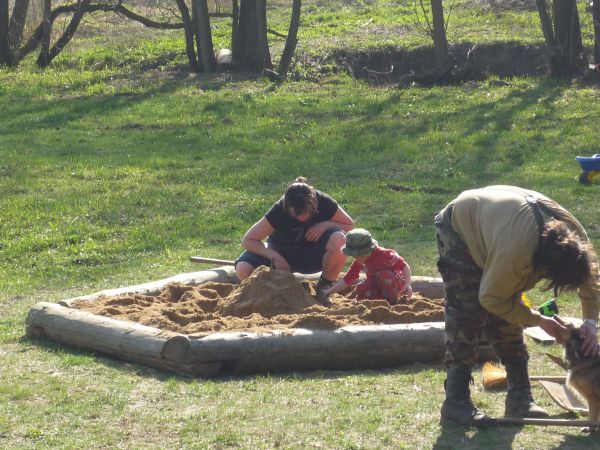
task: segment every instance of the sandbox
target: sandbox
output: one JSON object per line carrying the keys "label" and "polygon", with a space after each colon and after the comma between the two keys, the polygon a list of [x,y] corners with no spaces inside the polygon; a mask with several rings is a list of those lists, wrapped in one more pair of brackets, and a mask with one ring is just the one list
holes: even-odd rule
{"label": "sandbox", "polygon": [[417,362],[441,362],[444,353],[443,286],[440,279],[427,277],[413,277],[414,298],[391,307],[385,300],[359,301],[352,298],[352,292],[332,297],[333,307],[326,308],[314,302],[314,277],[266,270],[239,284],[232,267],[224,267],[184,274],[145,284],[102,291],[94,294],[62,301],[57,304],[42,302],[33,306],[28,315],[26,327],[28,337],[48,339],[179,374],[205,377],[283,371],[368,369],[390,367]]}

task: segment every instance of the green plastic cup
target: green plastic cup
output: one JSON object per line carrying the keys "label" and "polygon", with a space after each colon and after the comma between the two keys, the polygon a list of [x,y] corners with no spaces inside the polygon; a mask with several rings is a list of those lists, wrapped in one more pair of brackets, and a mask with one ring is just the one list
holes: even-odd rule
{"label": "green plastic cup", "polygon": [[559,312],[557,304],[555,300],[556,299],[550,299],[538,307],[538,311],[543,315],[547,317],[552,317],[557,314]]}

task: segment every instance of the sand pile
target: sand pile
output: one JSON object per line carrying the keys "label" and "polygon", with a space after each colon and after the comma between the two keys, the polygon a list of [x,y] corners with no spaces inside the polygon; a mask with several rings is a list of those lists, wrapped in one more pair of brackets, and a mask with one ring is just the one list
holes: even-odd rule
{"label": "sand pile", "polygon": [[282,271],[270,270],[263,266],[255,271],[252,276],[242,281],[239,286],[230,295],[219,302],[217,309],[221,315],[228,316],[245,317],[255,313],[267,318],[283,314],[299,314],[305,309],[315,305],[315,300],[310,296],[308,291],[301,285],[291,273]]}
{"label": "sand pile", "polygon": [[393,324],[438,321],[444,321],[443,299],[426,299],[416,293],[410,301],[391,306],[384,300],[356,300],[353,287],[342,294],[333,294],[332,299],[333,305],[327,309],[314,301],[315,282],[309,281],[300,282],[290,273],[260,267],[253,275],[238,285],[212,282],[197,286],[177,284],[168,285],[158,296],[132,294],[113,297],[101,297],[94,301],[76,301],[74,307],[96,314],[110,317],[120,320],[127,320],[162,329],[190,335],[202,335],[220,331],[261,331],[286,328],[335,329],[352,324],[360,325],[373,324]]}

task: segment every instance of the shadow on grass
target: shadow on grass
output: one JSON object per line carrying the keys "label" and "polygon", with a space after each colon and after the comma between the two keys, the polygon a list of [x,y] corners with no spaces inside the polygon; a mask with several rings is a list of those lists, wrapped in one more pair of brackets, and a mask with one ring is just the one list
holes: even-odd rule
{"label": "shadow on grass", "polygon": [[101,352],[79,348],[75,346],[67,345],[46,339],[37,339],[31,338],[25,335],[18,339],[18,343],[32,345],[58,356],[65,355],[71,360],[66,364],[79,365],[91,360],[108,368],[122,373],[132,374],[146,378],[152,378],[161,381],[165,381],[175,378],[184,382],[191,382],[194,378],[169,372],[128,361],[117,359],[107,354]]}
{"label": "shadow on grass", "polygon": [[469,448],[483,448],[506,449],[511,449],[516,436],[523,428],[519,426],[499,427],[494,427],[477,429],[467,428],[457,425],[441,422],[440,427],[440,434],[437,440],[432,447],[433,450]]}
{"label": "shadow on grass", "polygon": [[[398,183],[399,190],[392,184],[387,186],[400,200],[411,189],[424,194],[418,204],[411,207],[418,223],[431,223],[434,214],[461,191],[491,184],[502,184],[500,180],[511,179],[509,183],[535,189],[535,181],[524,175],[522,169],[538,159],[547,158],[548,150],[544,144],[547,128],[557,113],[558,104],[569,84],[560,80],[545,78],[530,88],[509,90],[500,100],[490,100],[488,89],[466,88],[466,92],[481,100],[458,102],[448,110],[421,111],[414,120],[389,120],[390,112],[407,103],[406,94],[400,90],[382,101],[374,101],[366,105],[363,112],[364,120],[358,123],[352,121],[346,126],[341,122],[343,140],[332,149],[339,171],[352,174],[365,168],[355,168],[351,158],[343,157],[344,152],[357,147],[357,143],[364,145],[367,136],[397,136],[404,139],[403,143],[394,145],[398,148],[397,160],[391,161],[388,153],[366,150],[370,155],[370,162],[376,170],[380,166],[382,180],[412,180],[410,184],[404,182]],[[425,140],[433,148],[429,153],[415,152],[412,144]],[[526,129],[526,133],[514,134],[510,131],[516,124]],[[436,101],[436,93],[432,92],[424,95],[424,100]],[[419,105],[413,105],[412,116],[419,113]],[[461,124],[462,129],[453,129],[451,124]],[[441,133],[434,132],[441,126]],[[529,118],[529,111],[535,111]],[[392,167],[397,175],[390,172]]]}
{"label": "shadow on grass", "polygon": [[[479,429],[463,427],[449,423],[441,422],[440,427],[440,434],[436,442],[432,447],[433,450],[468,448],[512,449],[516,435],[524,431],[524,426],[516,425],[501,425]],[[554,435],[563,435],[563,440],[558,445],[552,447],[542,442],[538,442],[538,448],[575,449],[599,449],[596,437],[581,431],[579,435],[573,433],[575,427],[550,427]],[[574,419],[573,414],[566,413],[552,418]],[[565,430],[570,428],[571,433],[565,433],[556,430]]]}
{"label": "shadow on grass", "polygon": [[[463,190],[503,182],[536,189],[529,169],[539,158],[552,163],[548,143],[554,144],[550,131],[560,107],[560,99],[571,86],[567,81],[544,78],[527,87],[498,90],[488,86],[453,88],[451,97],[435,90],[414,92],[398,89],[387,95],[374,95],[359,99],[346,93],[334,99],[330,93],[263,95],[270,87],[261,88],[261,94],[226,97],[190,95],[190,101],[172,103],[182,85],[178,79],[157,80],[157,84],[149,83],[141,92],[42,100],[11,104],[11,108],[0,112],[0,134],[19,150],[6,168],[16,180],[36,181],[25,162],[29,156],[42,157],[45,164],[59,167],[67,180],[69,171],[98,165],[147,169],[166,182],[180,185],[182,170],[190,169],[188,180],[201,180],[202,186],[217,184],[223,192],[229,188],[275,200],[280,196],[279,180],[292,180],[299,175],[309,175],[311,180],[327,180],[319,188],[327,192],[332,186],[350,193],[355,180],[377,179],[390,208],[369,211],[366,202],[351,213],[368,228],[381,233],[403,227],[425,239],[425,233],[433,239],[432,216]],[[179,205],[184,214],[188,204],[158,184],[148,183],[143,196],[166,206]],[[107,218],[111,227],[119,227],[117,207],[92,212],[93,217]],[[145,204],[132,195],[118,207],[131,211],[141,211]],[[239,214],[240,205],[252,203],[245,200],[223,206],[224,214],[249,220]],[[83,198],[101,198],[88,182]],[[520,133],[510,132],[516,124],[525,130]],[[182,108],[169,115],[169,109],[174,105]],[[195,79],[194,84],[202,90],[203,82]]]}
{"label": "shadow on grass", "polygon": [[209,380],[214,383],[227,383],[233,381],[241,381],[267,377],[271,379],[284,380],[335,380],[358,375],[377,376],[387,375],[399,372],[406,374],[414,374],[434,368],[443,371],[442,365],[417,363],[409,365],[378,369],[326,370],[288,371],[278,371],[262,373],[240,374],[221,372],[220,376],[207,378],[171,372],[132,362],[115,358],[111,355],[97,351],[79,348],[73,345],[69,345],[46,339],[35,339],[25,335],[18,339],[19,344],[33,345],[57,356],[66,355],[73,359],[66,364],[78,365],[91,360],[113,370],[136,375],[147,378],[153,378],[160,381],[165,381],[174,378],[182,382],[192,382],[196,380]]}

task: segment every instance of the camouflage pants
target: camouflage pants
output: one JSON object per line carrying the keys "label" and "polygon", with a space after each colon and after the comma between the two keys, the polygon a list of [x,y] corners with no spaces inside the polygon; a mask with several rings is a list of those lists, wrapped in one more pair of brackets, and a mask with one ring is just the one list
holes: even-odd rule
{"label": "camouflage pants", "polygon": [[[439,254],[438,267],[443,279],[445,291],[445,333],[446,347],[445,362],[448,368],[460,364],[471,366],[477,361],[477,348],[483,331],[501,360],[508,358],[528,356],[523,336],[523,328],[521,324],[512,324],[490,313],[482,307],[479,301],[479,289],[483,271],[474,262],[464,242],[451,226],[452,206],[449,206],[436,215],[435,220],[437,242]],[[513,294],[520,297],[520,293]]]}

